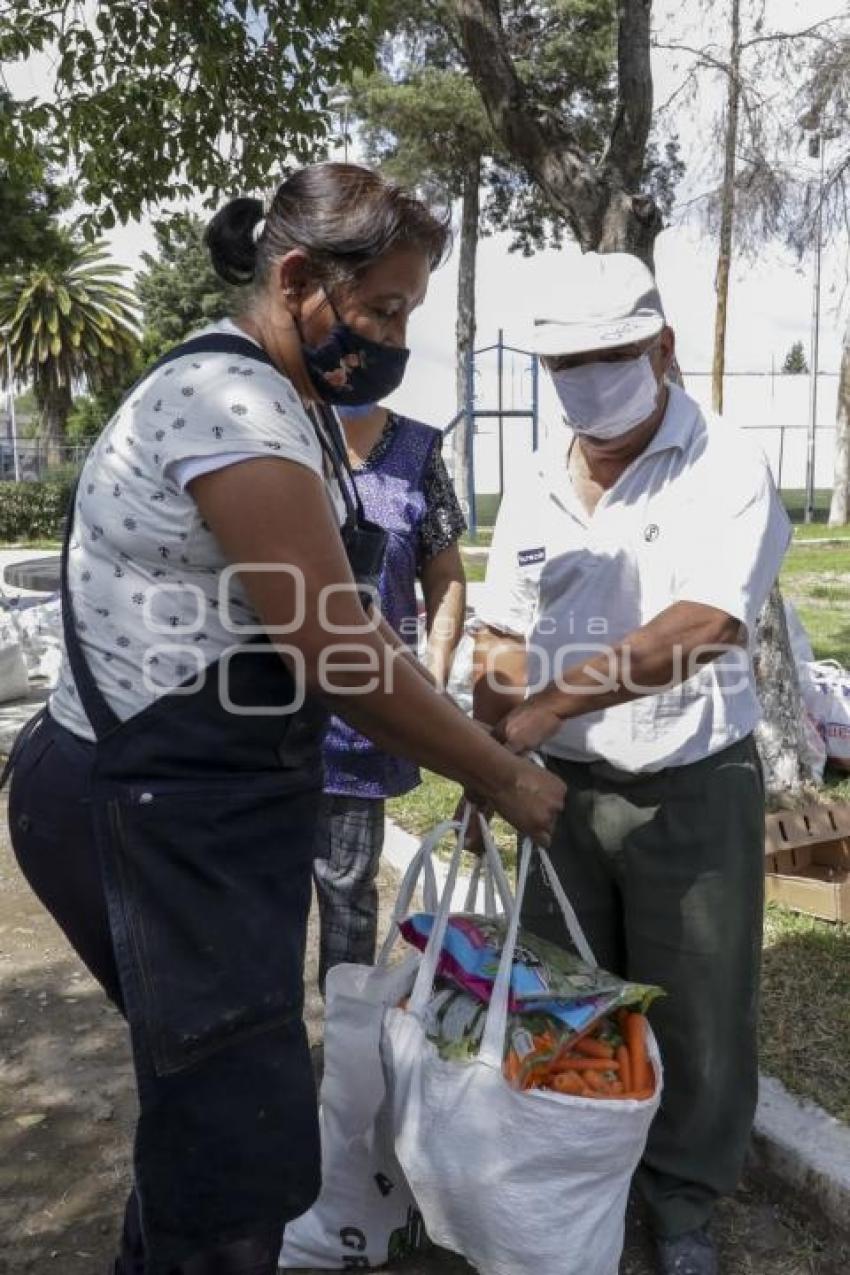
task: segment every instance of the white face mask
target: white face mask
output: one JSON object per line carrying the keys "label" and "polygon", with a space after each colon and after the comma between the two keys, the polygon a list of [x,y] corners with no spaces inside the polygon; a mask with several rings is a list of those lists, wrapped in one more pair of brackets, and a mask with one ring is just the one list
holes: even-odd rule
{"label": "white face mask", "polygon": [[647,351],[637,358],[613,363],[597,362],[552,372],[551,377],[567,421],[575,432],[603,440],[610,440],[624,435],[650,417],[656,408],[660,388]]}

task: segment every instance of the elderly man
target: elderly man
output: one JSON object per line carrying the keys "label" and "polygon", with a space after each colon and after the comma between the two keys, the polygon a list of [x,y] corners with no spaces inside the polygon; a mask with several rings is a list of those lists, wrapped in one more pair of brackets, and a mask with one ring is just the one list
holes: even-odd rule
{"label": "elderly man", "polygon": [[[659,984],[668,994],[651,1012],[665,1064],[665,1094],[638,1176],[655,1234],[661,1275],[716,1275],[717,1253],[708,1227],[716,1200],[736,1187],[751,1129],[757,1090],[756,1038],[763,895],[764,793],[753,733],[759,714],[749,653],[758,613],[776,577],[789,540],[789,525],[762,454],[728,423],[707,417],[685,391],[666,380],[676,348],[651,274],[634,256],[588,254],[565,269],[549,319],[535,323],[535,343],[562,406],[565,423],[511,486],[499,512],[482,600],[475,666],[475,712],[516,750],[541,749],[547,765],[568,783],[568,799],[550,853],[601,964],[637,981]],[[564,940],[552,897],[538,866],[529,881],[523,918],[527,927],[550,939]]]}

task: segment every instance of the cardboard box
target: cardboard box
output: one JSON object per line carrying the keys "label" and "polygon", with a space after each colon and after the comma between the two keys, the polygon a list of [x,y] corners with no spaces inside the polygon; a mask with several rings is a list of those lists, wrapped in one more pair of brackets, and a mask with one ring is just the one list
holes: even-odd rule
{"label": "cardboard box", "polygon": [[825,920],[850,923],[850,803],[832,803],[769,815],[766,822],[766,898],[770,901]]}

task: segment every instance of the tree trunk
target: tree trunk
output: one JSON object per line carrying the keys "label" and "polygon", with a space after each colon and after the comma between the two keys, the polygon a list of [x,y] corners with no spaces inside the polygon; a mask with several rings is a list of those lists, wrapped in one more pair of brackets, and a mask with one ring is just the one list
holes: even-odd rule
{"label": "tree trunk", "polygon": [[564,217],[581,248],[632,252],[652,267],[654,241],[662,225],[653,197],[639,193],[643,182],[647,142],[652,121],[653,91],[650,52],[651,0],[618,0],[617,99],[606,153],[599,162],[582,149],[577,134],[567,118],[531,100],[528,89],[519,76],[506,41],[500,0],[448,0],[448,9],[456,19],[467,65],[493,128],[515,163],[529,174],[552,205]]}
{"label": "tree trunk", "polygon": [[481,159],[477,157],[466,166],[463,183],[456,326],[456,377],[457,411],[461,415],[454,432],[453,455],[453,471],[454,483],[465,517],[469,520],[474,499],[473,482],[474,419],[471,414],[471,389],[473,382],[473,358],[476,330],[476,306],[475,302],[477,246],[479,236]]}
{"label": "tree trunk", "polygon": [[48,467],[61,462],[61,448],[65,441],[67,420],[72,408],[72,398],[69,385],[63,385],[51,388],[42,394],[37,394],[37,402],[40,409],[42,422],[40,436],[45,448]]}
{"label": "tree trunk", "polygon": [[741,55],[740,0],[732,0],[730,61],[728,75],[727,115],[724,148],[724,172],[721,196],[721,217],[719,251],[715,286],[717,295],[712,383],[712,398],[714,411],[723,413],[727,313],[735,205],[735,174],[740,102],[740,69]]}
{"label": "tree trunk", "polygon": [[791,649],[782,595],[776,585],[762,611],[757,625],[755,667],[757,687],[764,714],[756,733],[756,740],[764,769],[767,792],[776,804],[790,804],[804,793],[806,786],[815,786],[818,781],[805,761],[807,750],[804,725],[805,715],[796,667]]}
{"label": "tree trunk", "polygon": [[834,467],[834,483],[829,518],[829,526],[843,526],[850,522],[850,315],[848,319],[844,340],[838,394],[836,425]]}

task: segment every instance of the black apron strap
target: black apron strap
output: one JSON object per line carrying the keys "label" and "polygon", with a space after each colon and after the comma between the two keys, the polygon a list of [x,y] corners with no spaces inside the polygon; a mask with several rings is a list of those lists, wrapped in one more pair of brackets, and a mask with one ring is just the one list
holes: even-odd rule
{"label": "black apron strap", "polygon": [[120,720],[111,707],[94,679],[87,659],[79,641],[69,583],[69,555],[79,482],[79,477],[71,493],[69,508],[65,526],[61,562],[61,610],[64,642],[77,693],[98,742],[121,724]]}
{"label": "black apron strap", "polygon": [[380,584],[389,537],[385,528],[367,518],[348,455],[343,434],[335,413],[325,405],[309,408],[319,441],[332,467],[346,506],[346,520],[340,532],[353,575],[358,586],[361,603],[367,612],[374,603],[380,605]]}

